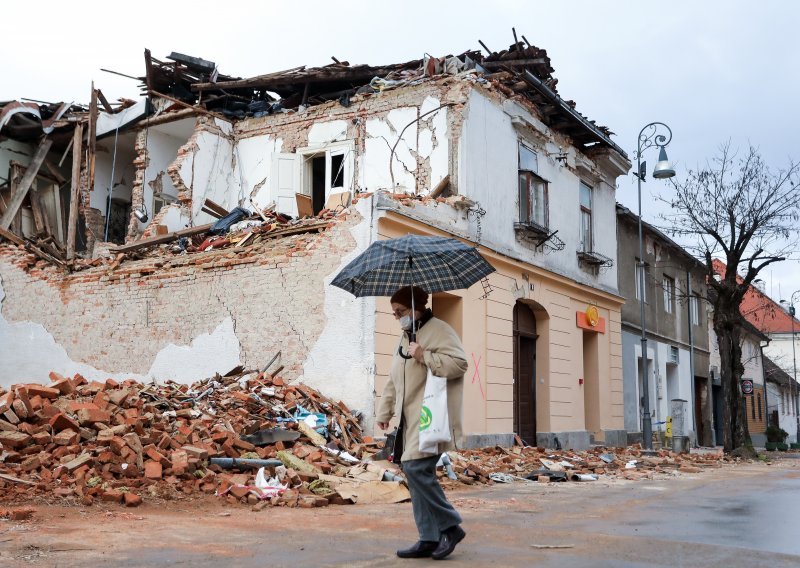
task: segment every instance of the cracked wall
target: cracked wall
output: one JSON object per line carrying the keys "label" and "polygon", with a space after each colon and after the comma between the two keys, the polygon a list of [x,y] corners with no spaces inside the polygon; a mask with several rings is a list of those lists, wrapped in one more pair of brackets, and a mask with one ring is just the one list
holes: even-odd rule
{"label": "cracked wall", "polygon": [[[326,309],[326,282],[340,266],[344,256],[353,252],[357,244],[351,231],[363,218],[355,212],[322,234],[298,235],[245,247],[240,251],[222,250],[179,256],[160,256],[124,263],[113,270],[100,267],[66,275],[41,262],[29,267],[30,257],[9,245],[0,246],[0,282],[2,286],[0,333],[4,350],[13,345],[15,357],[1,365],[0,385],[28,381],[45,382],[51,369],[64,374],[84,373],[89,377],[126,376],[179,380],[184,383],[227,371],[240,363],[252,368],[262,367],[280,350],[284,378],[293,379],[303,374],[306,363],[330,317],[337,317],[343,308]],[[317,360],[322,362],[328,357],[329,349],[315,350]],[[316,381],[335,381],[317,374]],[[348,327],[359,329],[354,321]]]}

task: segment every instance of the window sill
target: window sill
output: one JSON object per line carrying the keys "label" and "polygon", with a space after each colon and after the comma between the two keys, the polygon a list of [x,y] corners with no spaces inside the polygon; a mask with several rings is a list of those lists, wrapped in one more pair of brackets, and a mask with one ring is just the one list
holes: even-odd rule
{"label": "window sill", "polygon": [[592,251],[577,251],[578,260],[582,264],[598,268],[608,268],[612,267],[614,263],[612,259],[600,253]]}
{"label": "window sill", "polygon": [[514,230],[519,238],[533,242],[536,247],[545,247],[549,250],[556,251],[562,250],[566,244],[556,236],[557,231],[552,231],[547,227],[532,221],[519,221],[514,223]]}

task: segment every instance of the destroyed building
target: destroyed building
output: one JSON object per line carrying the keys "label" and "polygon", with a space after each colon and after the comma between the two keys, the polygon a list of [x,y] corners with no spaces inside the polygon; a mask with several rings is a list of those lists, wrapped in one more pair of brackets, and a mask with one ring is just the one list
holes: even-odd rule
{"label": "destroyed building", "polygon": [[[479,51],[381,66],[353,65],[341,61],[319,68],[302,67],[244,79],[220,74],[215,63],[175,53],[163,62],[145,52],[142,99],[109,103],[94,85],[89,106],[4,103],[0,131],[0,339],[4,353],[0,385],[47,379],[49,371],[87,377],[189,382],[240,366],[259,370],[279,352],[286,379],[299,380],[362,412],[371,430],[375,403],[383,388],[400,333],[386,298],[356,298],[328,284],[343,266],[375,240],[410,234],[451,236],[474,244],[498,272],[470,289],[432,295],[432,309],[462,336],[470,365],[464,385],[466,445],[512,442],[515,432],[530,444],[584,448],[592,441],[625,446],[620,309],[624,301],[617,290],[615,186],[631,165],[606,128],[595,125],[559,94],[547,52],[524,41],[485,56]],[[248,210],[230,233],[208,236],[213,223],[240,207]]]}

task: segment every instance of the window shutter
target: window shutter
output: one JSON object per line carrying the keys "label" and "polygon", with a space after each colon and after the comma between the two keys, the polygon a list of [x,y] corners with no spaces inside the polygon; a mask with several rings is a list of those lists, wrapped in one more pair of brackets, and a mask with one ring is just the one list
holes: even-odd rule
{"label": "window shutter", "polygon": [[300,192],[300,166],[302,155],[282,153],[272,155],[271,186],[272,197],[276,203],[276,211],[297,217],[297,210],[295,193]]}

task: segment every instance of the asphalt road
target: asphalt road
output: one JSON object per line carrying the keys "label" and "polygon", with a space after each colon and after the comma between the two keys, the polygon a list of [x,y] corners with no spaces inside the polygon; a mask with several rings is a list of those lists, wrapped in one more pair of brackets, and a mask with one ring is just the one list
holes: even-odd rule
{"label": "asphalt road", "polygon": [[[700,474],[648,481],[604,481],[581,483],[499,485],[450,493],[451,498],[464,515],[467,537],[448,560],[446,566],[508,566],[620,568],[647,567],[800,567],[800,459],[768,466],[760,463],[732,466]],[[261,513],[211,500],[200,502],[171,502],[161,505],[147,504],[136,510],[88,508],[39,507],[31,523],[0,522],[0,566],[151,566],[299,567],[345,566],[352,567],[432,565],[432,560],[399,560],[393,550],[411,544],[416,537],[409,504],[384,506],[368,505],[306,509],[267,508]]]}

